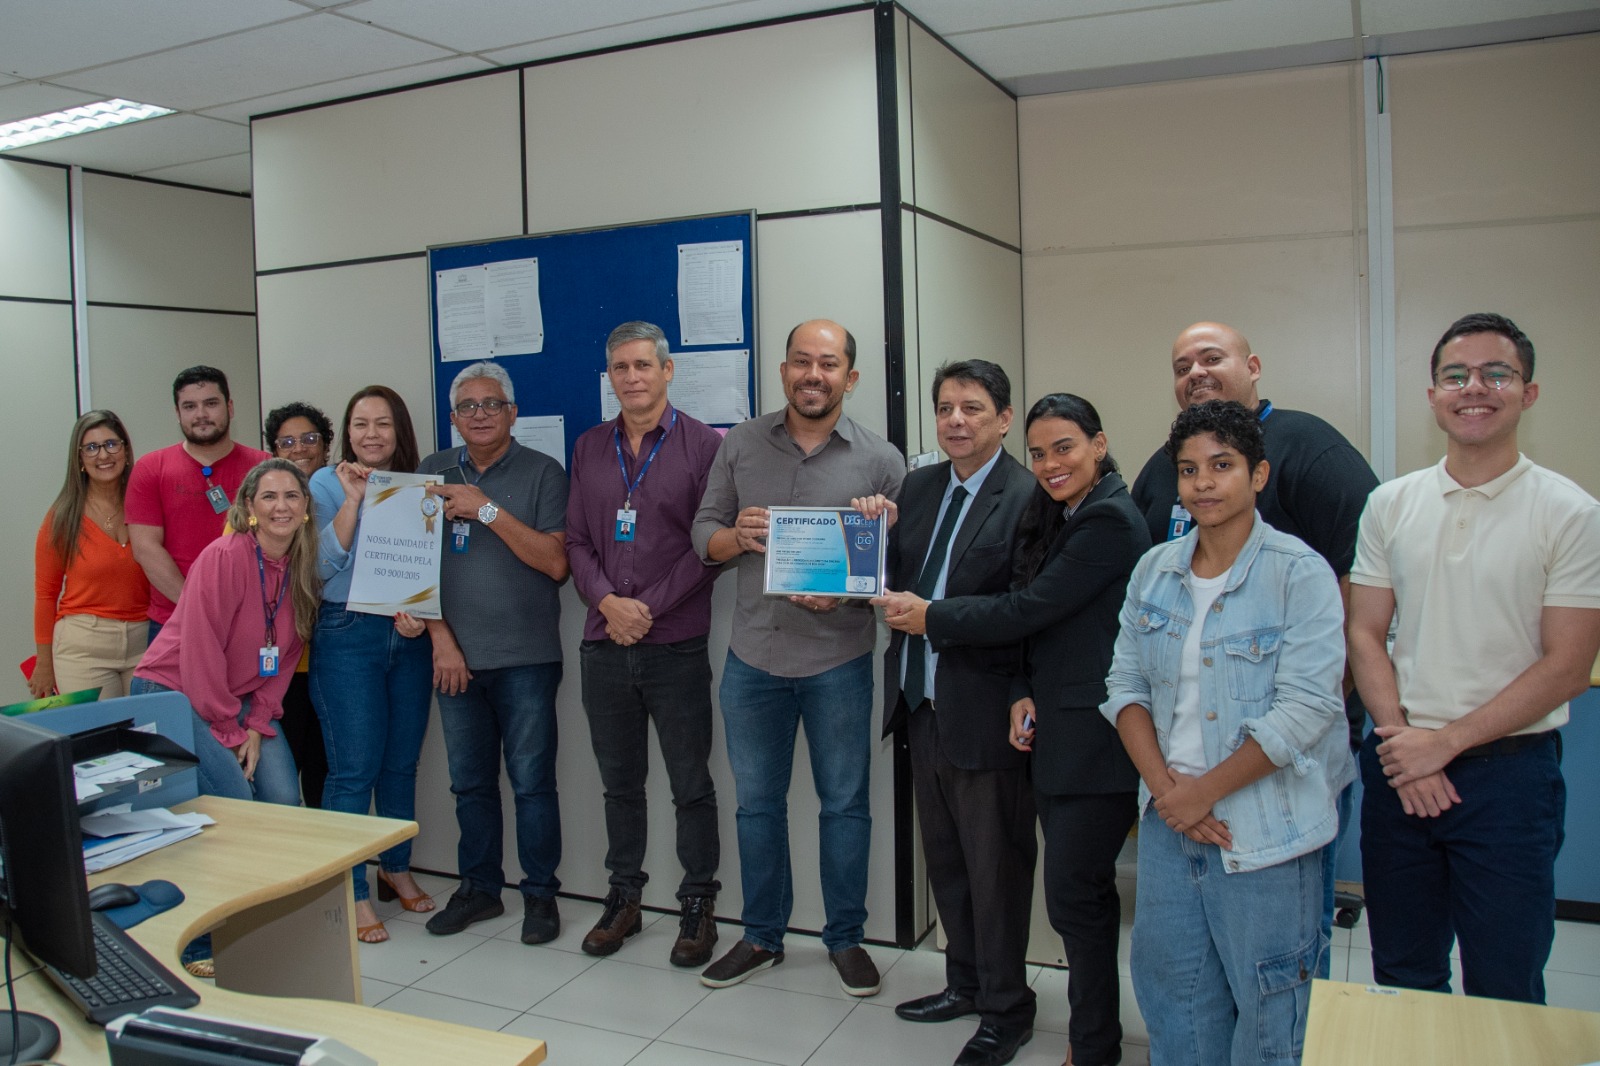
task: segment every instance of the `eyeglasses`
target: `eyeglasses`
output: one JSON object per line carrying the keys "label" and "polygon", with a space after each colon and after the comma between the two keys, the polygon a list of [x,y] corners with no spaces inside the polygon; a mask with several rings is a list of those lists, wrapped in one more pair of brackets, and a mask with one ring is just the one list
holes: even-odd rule
{"label": "eyeglasses", "polygon": [[126,443],[119,439],[113,438],[104,441],[88,442],[81,445],[79,450],[84,455],[90,458],[96,457],[103,449],[107,455],[115,455],[121,453]]}
{"label": "eyeglasses", "polygon": [[509,406],[509,401],[494,399],[488,399],[480,401],[461,401],[454,406],[454,413],[461,418],[470,418],[481,409],[486,414],[490,416],[498,415],[503,408]]}
{"label": "eyeglasses", "polygon": [[1477,368],[1457,366],[1447,367],[1441,370],[1435,378],[1435,382],[1438,387],[1447,391],[1460,391],[1468,385],[1475,372],[1486,387],[1498,391],[1507,390],[1515,380],[1525,380],[1520,372],[1504,364],[1488,364]]}
{"label": "eyeglasses", "polygon": [[297,437],[292,435],[277,438],[274,443],[278,452],[292,450],[297,444],[307,447],[315,447],[321,444],[324,436],[319,432],[308,432]]}

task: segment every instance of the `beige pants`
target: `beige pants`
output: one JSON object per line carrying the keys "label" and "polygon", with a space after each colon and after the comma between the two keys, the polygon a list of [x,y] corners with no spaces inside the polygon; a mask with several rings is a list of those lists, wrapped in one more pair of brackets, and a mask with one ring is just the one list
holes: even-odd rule
{"label": "beige pants", "polygon": [[134,671],[148,645],[148,620],[125,622],[85,614],[65,616],[56,622],[52,642],[53,661],[57,690],[63,694],[100,687],[102,700],[127,695]]}

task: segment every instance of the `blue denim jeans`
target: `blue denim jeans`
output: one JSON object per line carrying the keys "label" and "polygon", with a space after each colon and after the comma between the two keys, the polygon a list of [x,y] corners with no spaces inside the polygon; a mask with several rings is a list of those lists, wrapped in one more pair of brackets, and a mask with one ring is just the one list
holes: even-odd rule
{"label": "blue denim jeans", "polygon": [[738,804],[737,823],[743,896],[744,939],[767,951],[781,950],[793,903],[787,804],[797,728],[803,721],[815,788],[819,799],[820,875],[826,920],[821,939],[830,953],[858,945],[863,935],[871,827],[868,787],[870,770],[873,675],[871,653],[816,675],[796,678],[779,677],[750,666],[729,651],[719,690],[730,764],[735,777]]}
{"label": "blue denim jeans", "polygon": [[[197,775],[201,794],[295,806],[301,805],[298,773],[288,745],[282,736],[262,737],[259,757],[253,779],[247,779],[233,751],[219,743],[205,719],[194,713],[195,754],[198,760]],[[175,690],[140,677],[135,677],[130,685],[130,696]],[[239,718],[241,724],[248,713],[249,701],[247,696],[242,702]]]}
{"label": "blue denim jeans", "polygon": [[[1321,927],[1324,937],[1331,941],[1333,923],[1335,915],[1336,879],[1338,857],[1352,825],[1354,782],[1341,790],[1336,801],[1339,824],[1335,839],[1322,848],[1324,885],[1323,914]],[[1316,976],[1322,979],[1328,979],[1331,972],[1331,952],[1325,952]]]}
{"label": "blue denim jeans", "polygon": [[715,789],[708,767],[713,731],[707,639],[703,636],[668,644],[639,643],[624,647],[609,641],[585,641],[581,646],[582,693],[593,747],[604,788],[609,884],[629,899],[639,899],[649,876],[643,869],[647,841],[648,815],[645,786],[649,765],[649,724],[653,720],[676,812],[676,853],[683,871],[677,898],[715,896],[721,888],[716,876],[721,852]]}
{"label": "blue denim jeans", "polygon": [[1459,940],[1464,989],[1467,995],[1537,1003],[1545,1002],[1544,970],[1554,938],[1554,863],[1564,839],[1565,785],[1561,774],[1559,736],[1553,732],[1513,754],[1455,759],[1444,770],[1463,801],[1434,819],[1406,815],[1395,791],[1388,785],[1375,749],[1382,739],[1373,733],[1363,745],[1360,762],[1364,788],[1361,830],[1365,897],[1370,923],[1375,980],[1381,984],[1441,992],[1451,992],[1449,954],[1452,940]]}
{"label": "blue denim jeans", "polygon": [[1322,907],[1321,848],[1262,869],[1227,874],[1218,846],[1195,842],[1167,827],[1151,805],[1142,819],[1138,843],[1137,897],[1131,959],[1134,990],[1149,1033],[1152,1066],[1257,1066],[1300,1062],[1312,979],[1327,945],[1319,929]]}
{"label": "blue denim jeans", "polygon": [[502,804],[499,771],[502,757],[514,793],[517,845],[523,876],[519,886],[524,896],[553,897],[560,887],[556,872],[561,856],[561,833],[555,766],[557,747],[556,695],[562,675],[561,662],[477,670],[464,692],[450,697],[440,692],[438,701],[459,830],[458,865],[463,890],[498,895],[504,885]]}
{"label": "blue denim jeans", "polygon": [[[415,778],[432,696],[432,643],[423,637],[405,638],[396,631],[391,617],[348,611],[341,602],[323,602],[313,640],[309,671],[310,692],[320,721],[329,770],[322,801],[325,809],[364,815],[373,809],[380,816],[408,820],[415,819]],[[409,870],[412,841],[407,840],[379,854],[382,869],[393,872]],[[358,902],[370,896],[365,863],[354,867],[354,897]]]}

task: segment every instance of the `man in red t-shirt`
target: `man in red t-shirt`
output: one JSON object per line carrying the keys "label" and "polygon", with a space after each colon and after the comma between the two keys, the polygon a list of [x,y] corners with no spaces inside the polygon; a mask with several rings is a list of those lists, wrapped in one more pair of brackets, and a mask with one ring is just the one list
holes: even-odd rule
{"label": "man in red t-shirt", "polygon": [[134,555],[150,580],[151,641],[172,613],[190,566],[207,544],[222,534],[226,512],[246,473],[270,454],[234,442],[229,435],[233,407],[225,374],[209,366],[194,366],[179,373],[172,388],[183,442],[146,454],[137,461],[127,487],[125,513]]}

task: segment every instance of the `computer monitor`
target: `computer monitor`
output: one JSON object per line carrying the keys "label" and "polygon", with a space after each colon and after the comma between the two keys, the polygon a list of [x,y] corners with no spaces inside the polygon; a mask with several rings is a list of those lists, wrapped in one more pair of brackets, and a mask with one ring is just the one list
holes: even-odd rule
{"label": "computer monitor", "polygon": [[[7,932],[20,931],[29,951],[41,960],[82,978],[94,977],[96,960],[73,776],[72,739],[12,717],[0,716],[0,914]],[[59,1041],[59,1029],[40,1015],[0,1011],[0,1062],[9,1062],[17,1050],[19,1059],[48,1057]],[[13,1048],[14,1026],[20,1038]]]}

